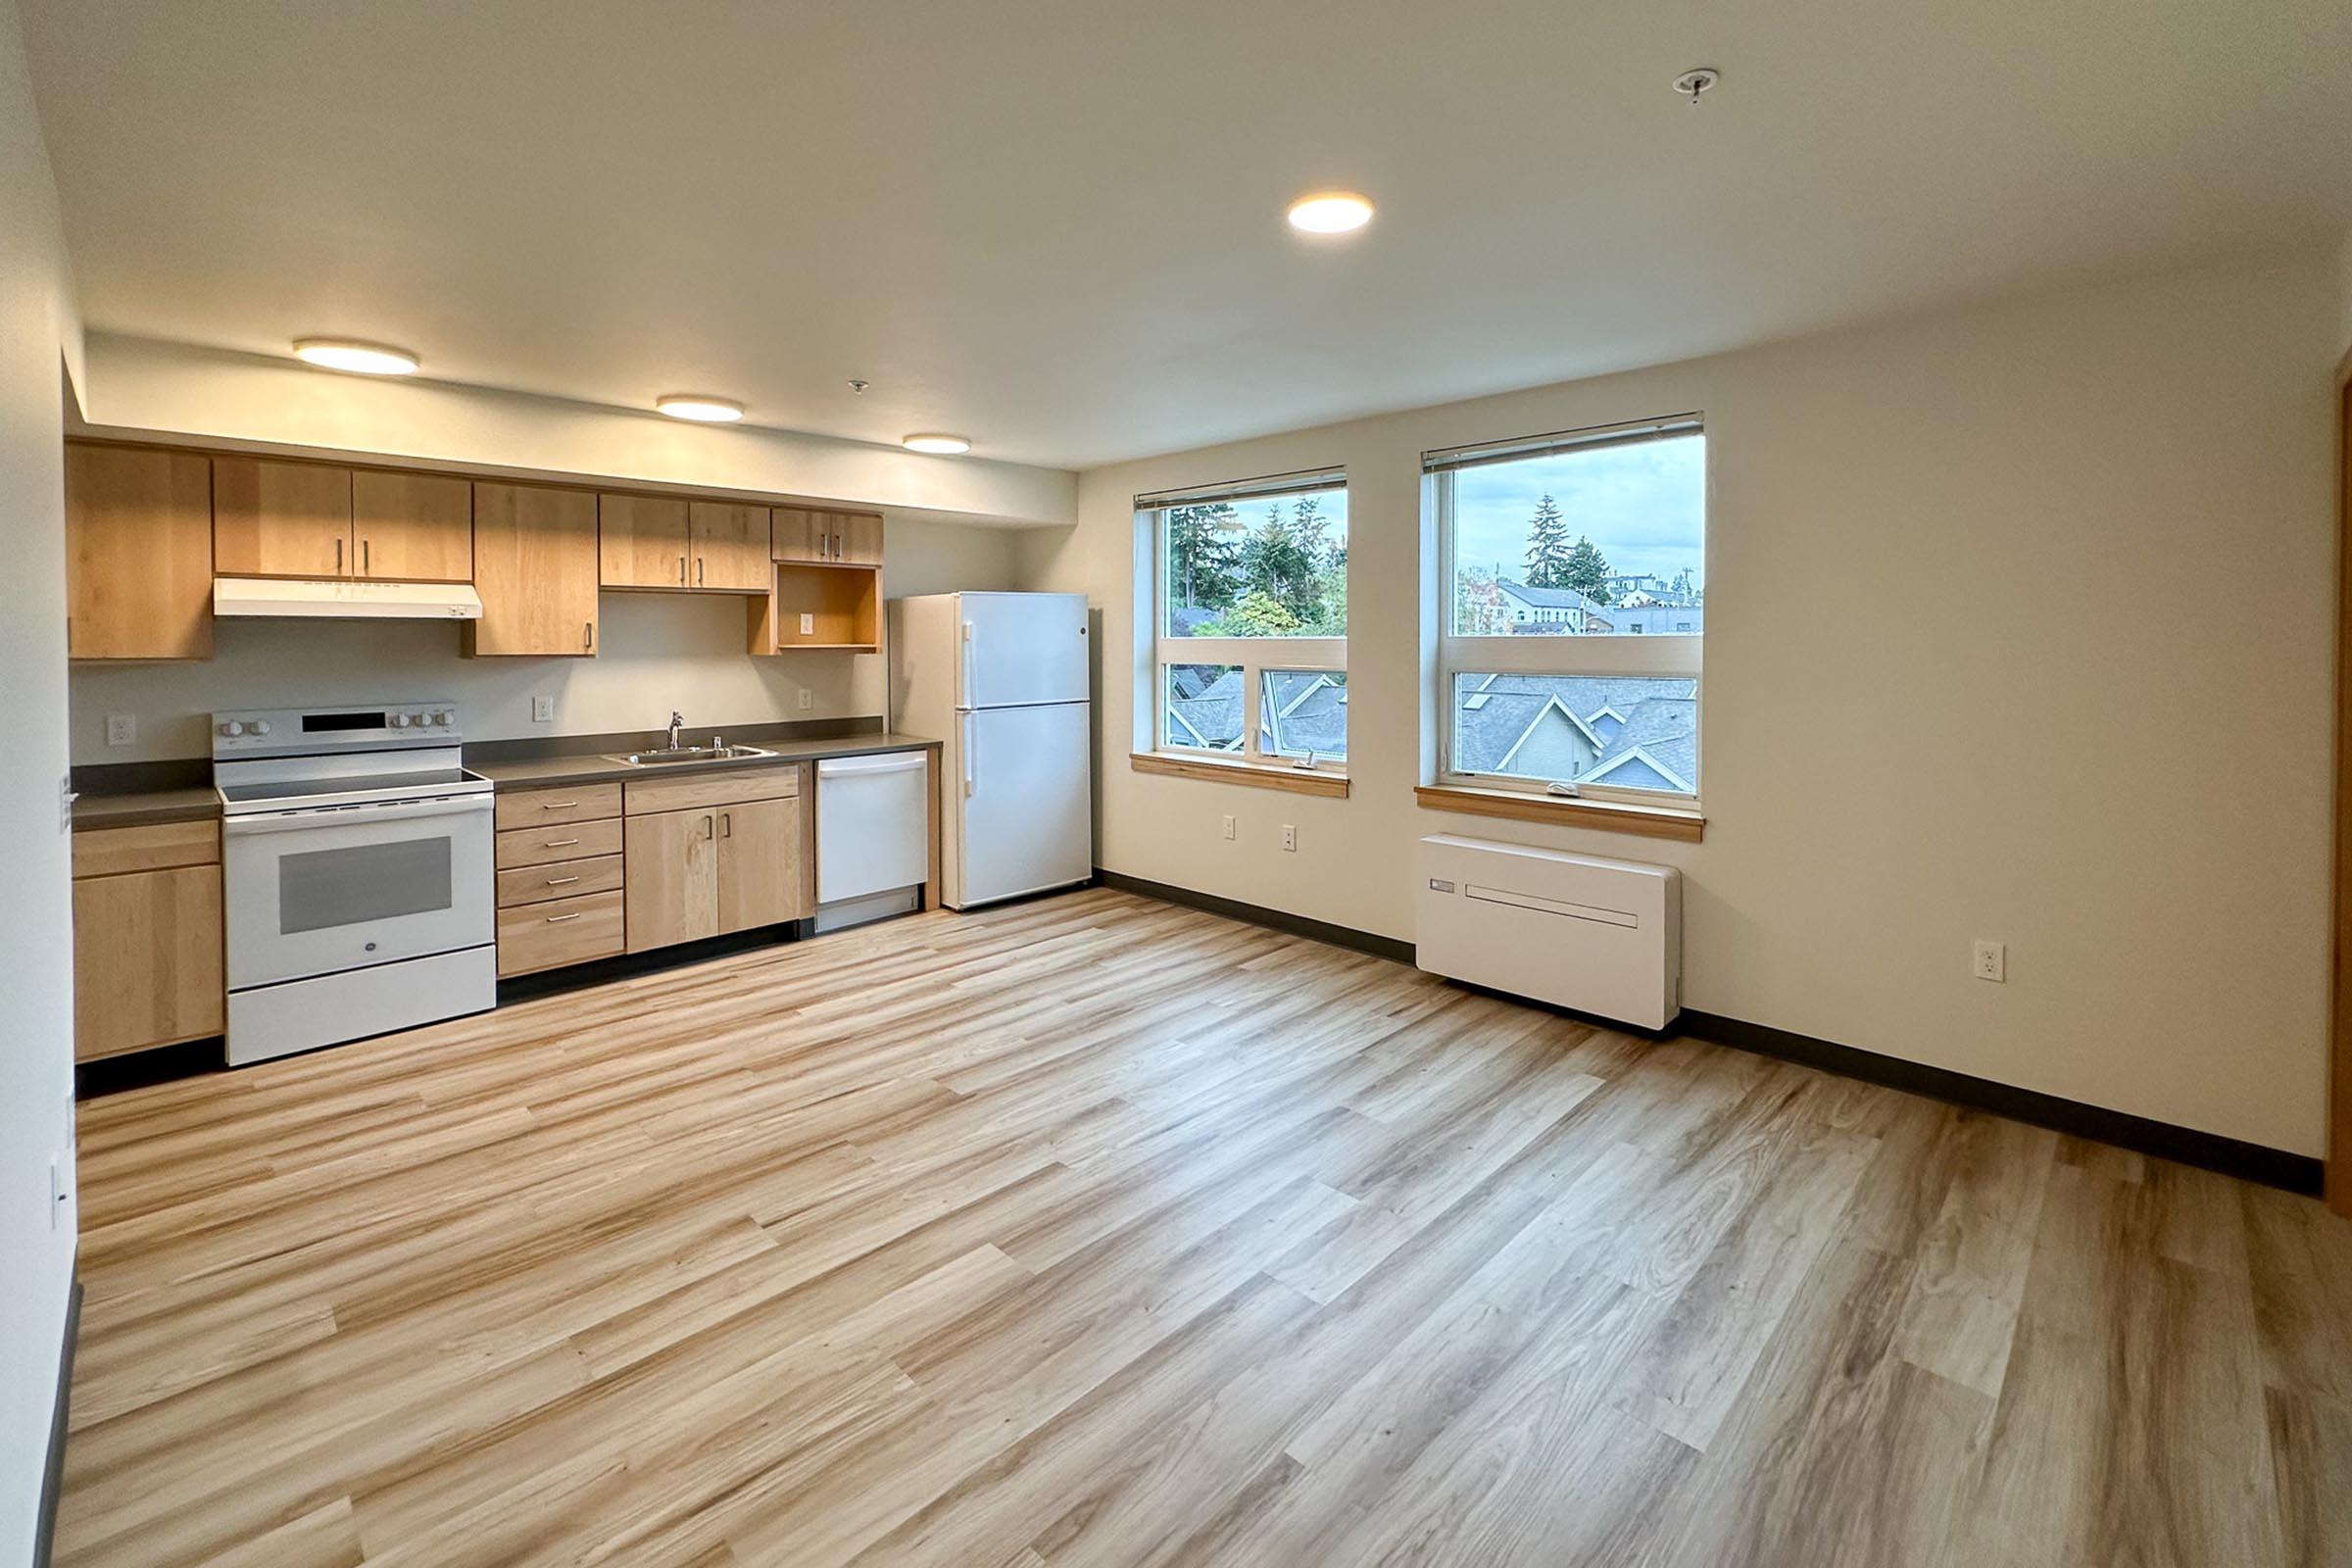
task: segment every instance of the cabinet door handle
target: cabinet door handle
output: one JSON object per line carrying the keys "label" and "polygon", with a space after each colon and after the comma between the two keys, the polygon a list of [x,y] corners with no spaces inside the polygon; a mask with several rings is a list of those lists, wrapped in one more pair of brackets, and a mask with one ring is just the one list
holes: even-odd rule
{"label": "cabinet door handle", "polygon": [[583,634],[584,648],[593,651],[594,647],[594,622],[585,620]]}
{"label": "cabinet door handle", "polygon": [[731,813],[721,813],[719,819],[722,837],[731,837]]}
{"label": "cabinet door handle", "polygon": [[546,917],[546,923],[561,923],[580,918],[585,911],[573,911],[568,913]]}
{"label": "cabinet door handle", "polygon": [[543,847],[550,848],[568,847],[575,846],[581,843],[581,839],[576,838],[568,840],[549,841]]}
{"label": "cabinet door handle", "polygon": [[344,541],[339,536],[334,542],[335,550],[334,572],[339,575],[343,572],[344,549]]}
{"label": "cabinet door handle", "polygon": [[558,887],[576,883],[583,879],[577,875],[547,879],[546,885],[550,887]]}
{"label": "cabinet door handle", "polygon": [[682,554],[679,558],[679,580],[682,586],[687,582],[687,558]]}
{"label": "cabinet door handle", "polygon": [[365,576],[369,573],[370,546],[371,541],[363,538],[360,542],[361,558],[361,575]]}
{"label": "cabinet door handle", "polygon": [[695,560],[695,580],[697,585],[703,584],[705,580],[705,564],[704,558],[698,556]]}
{"label": "cabinet door handle", "polygon": [[542,803],[542,809],[565,809],[576,808],[579,804],[576,800],[555,803]]}

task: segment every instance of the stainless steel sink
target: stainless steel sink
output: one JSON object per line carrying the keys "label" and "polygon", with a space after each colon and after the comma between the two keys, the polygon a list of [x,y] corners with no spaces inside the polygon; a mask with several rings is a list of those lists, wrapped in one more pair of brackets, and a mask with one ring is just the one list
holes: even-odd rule
{"label": "stainless steel sink", "polygon": [[777,756],[774,752],[745,745],[727,745],[714,747],[684,747],[647,751],[612,756],[611,760],[633,766],[654,766],[679,763],[762,759]]}

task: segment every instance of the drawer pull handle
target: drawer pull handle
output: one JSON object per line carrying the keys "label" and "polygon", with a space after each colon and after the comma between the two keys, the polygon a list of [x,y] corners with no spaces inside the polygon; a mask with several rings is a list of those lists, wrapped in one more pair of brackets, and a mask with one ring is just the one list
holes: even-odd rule
{"label": "drawer pull handle", "polygon": [[542,803],[542,809],[564,809],[576,808],[579,804],[576,800],[557,803]]}
{"label": "drawer pull handle", "polygon": [[581,843],[580,839],[574,838],[569,840],[554,841],[547,841],[544,847],[549,848],[568,847],[575,846]]}
{"label": "drawer pull handle", "polygon": [[560,923],[579,919],[584,911],[573,911],[568,913],[546,917],[546,923]]}
{"label": "drawer pull handle", "polygon": [[556,887],[573,884],[581,880],[580,876],[574,875],[565,877],[552,878],[548,879],[546,885],[550,887]]}

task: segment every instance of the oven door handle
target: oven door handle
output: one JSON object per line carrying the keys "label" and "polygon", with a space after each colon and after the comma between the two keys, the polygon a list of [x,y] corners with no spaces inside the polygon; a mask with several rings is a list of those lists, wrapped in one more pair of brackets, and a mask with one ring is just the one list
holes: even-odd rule
{"label": "oven door handle", "polygon": [[223,832],[231,836],[414,820],[447,816],[488,814],[494,809],[494,796],[486,793],[436,800],[381,803],[341,808],[311,808],[228,816],[223,819]]}

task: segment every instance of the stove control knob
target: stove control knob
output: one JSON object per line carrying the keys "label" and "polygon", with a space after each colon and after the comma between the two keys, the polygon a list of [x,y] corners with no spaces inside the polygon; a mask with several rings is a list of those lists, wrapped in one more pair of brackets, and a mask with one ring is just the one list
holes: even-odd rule
{"label": "stove control knob", "polygon": [[405,728],[410,722],[410,715],[403,713],[395,713],[390,716],[390,725],[394,728]]}
{"label": "stove control knob", "polygon": [[444,710],[434,714],[434,722],[439,725],[446,726],[454,724],[455,716],[454,711]]}
{"label": "stove control knob", "polygon": [[245,727],[241,722],[232,720],[221,723],[218,727],[220,734],[226,737],[234,737],[242,735],[245,731]]}
{"label": "stove control knob", "polygon": [[252,734],[265,735],[270,733],[271,727],[270,722],[267,720],[256,720],[250,726]]}

